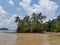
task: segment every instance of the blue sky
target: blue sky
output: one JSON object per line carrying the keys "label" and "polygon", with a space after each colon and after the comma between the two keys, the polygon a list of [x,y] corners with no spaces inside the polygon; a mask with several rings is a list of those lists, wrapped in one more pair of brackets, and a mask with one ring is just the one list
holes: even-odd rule
{"label": "blue sky", "polygon": [[16,23],[14,22],[15,20],[16,15],[17,16],[21,16],[20,17],[22,20],[24,16],[27,15],[32,16],[30,15],[34,12],[37,13],[42,12],[44,16],[45,14],[47,17],[45,21],[48,21],[50,18],[51,20],[57,17],[60,13],[60,0],[0,0],[0,28],[5,27],[10,29],[11,30],[15,30],[17,27]]}

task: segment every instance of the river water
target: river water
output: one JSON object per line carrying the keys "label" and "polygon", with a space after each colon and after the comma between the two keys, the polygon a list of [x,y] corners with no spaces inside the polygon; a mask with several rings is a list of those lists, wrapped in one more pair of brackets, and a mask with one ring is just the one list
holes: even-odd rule
{"label": "river water", "polygon": [[36,34],[32,33],[31,34],[29,33],[17,33],[19,34],[15,33],[0,33],[0,45],[60,45],[60,33],[56,34],[57,33],[44,34],[40,34],[34,33]]}

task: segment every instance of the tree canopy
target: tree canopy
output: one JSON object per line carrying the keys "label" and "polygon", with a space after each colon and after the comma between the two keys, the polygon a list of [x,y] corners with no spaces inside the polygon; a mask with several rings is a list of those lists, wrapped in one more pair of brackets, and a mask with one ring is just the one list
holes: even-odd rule
{"label": "tree canopy", "polygon": [[15,22],[17,23],[18,27],[17,28],[17,32],[23,33],[21,32],[32,33],[38,33],[46,31],[53,32],[59,32],[60,30],[60,14],[57,18],[57,19],[50,20],[47,22],[43,23],[43,20],[45,20],[46,16],[43,16],[42,13],[37,13],[39,14],[33,13],[31,16],[31,17],[27,15],[22,19],[21,20],[19,16],[17,16]]}

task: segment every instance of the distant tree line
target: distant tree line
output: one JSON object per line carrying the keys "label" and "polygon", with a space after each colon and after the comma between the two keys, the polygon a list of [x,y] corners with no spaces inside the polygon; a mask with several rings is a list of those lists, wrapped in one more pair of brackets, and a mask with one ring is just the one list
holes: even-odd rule
{"label": "distant tree line", "polygon": [[8,28],[0,28],[0,30],[8,30]]}
{"label": "distant tree line", "polygon": [[31,16],[31,17],[27,15],[22,19],[21,20],[19,16],[16,17],[15,23],[16,22],[18,27],[17,28],[17,32],[20,33],[39,33],[47,31],[48,32],[60,32],[60,14],[57,18],[57,19],[50,20],[47,22],[43,23],[43,20],[45,20],[46,16],[43,16],[42,13],[36,14],[34,12]]}

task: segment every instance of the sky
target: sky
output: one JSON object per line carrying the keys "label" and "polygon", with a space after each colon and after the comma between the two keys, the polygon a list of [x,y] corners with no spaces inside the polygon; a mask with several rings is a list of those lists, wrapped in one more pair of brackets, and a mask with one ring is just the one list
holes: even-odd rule
{"label": "sky", "polygon": [[56,19],[57,17],[60,13],[60,0],[0,0],[0,28],[8,28],[10,30],[16,30],[17,26],[17,24],[15,22],[15,17],[18,16],[19,16],[22,20],[24,16],[27,15],[31,16],[33,12],[34,13],[37,13],[42,12],[42,16],[43,15],[47,17],[45,21],[48,21],[49,19],[53,20],[51,19]]}

